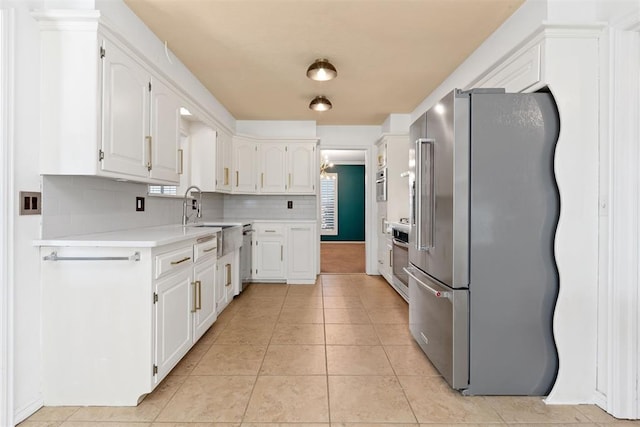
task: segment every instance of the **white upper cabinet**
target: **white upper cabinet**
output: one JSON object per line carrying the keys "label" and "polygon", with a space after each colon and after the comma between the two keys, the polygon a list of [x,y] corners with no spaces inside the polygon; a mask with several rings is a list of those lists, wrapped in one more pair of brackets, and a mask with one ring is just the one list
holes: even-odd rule
{"label": "white upper cabinet", "polygon": [[216,149],[216,191],[221,192],[231,192],[232,186],[231,180],[232,162],[232,138],[230,134],[221,131],[218,135]]}
{"label": "white upper cabinet", "polygon": [[315,194],[315,184],[318,178],[318,162],[315,153],[315,143],[293,143],[288,145],[288,176],[287,193],[310,194]]}
{"label": "white upper cabinet", "polygon": [[298,140],[290,142],[274,139],[263,139],[241,136],[235,136],[233,140],[233,172],[231,193],[283,194],[316,194],[316,182],[319,173],[315,148],[317,142],[315,138],[312,142]]}
{"label": "white upper cabinet", "polygon": [[258,189],[260,193],[284,193],[286,189],[286,184],[287,174],[286,163],[287,145],[280,143],[269,143],[259,145],[258,155],[259,159],[259,167],[260,173]]}
{"label": "white upper cabinet", "polygon": [[216,174],[219,169],[212,166],[217,163],[217,142],[218,136],[216,131],[202,122],[192,122],[190,126],[190,130],[189,134],[190,140],[191,160],[190,164],[191,168],[191,176],[190,183],[199,187],[202,191],[209,192],[216,191]]}
{"label": "white upper cabinet", "polygon": [[105,38],[101,52],[103,64],[103,85],[102,108],[103,127],[102,144],[102,170],[165,182],[179,183],[178,164],[178,154],[180,135],[179,125],[180,117],[180,100],[171,89],[158,78],[154,78],[138,61],[124,50]]}
{"label": "white upper cabinet", "polygon": [[41,26],[41,145],[40,174],[69,175],[90,175],[124,179],[148,183],[167,184],[179,183],[178,167],[179,127],[179,96],[146,63],[106,28],[99,25],[99,17],[88,12],[86,17],[70,16],[45,11],[34,14]]}
{"label": "white upper cabinet", "polygon": [[180,99],[172,90],[159,79],[152,79],[151,84],[151,152],[149,156],[151,160],[150,178],[152,178],[174,182],[179,182],[179,160],[178,155],[180,136]]}
{"label": "white upper cabinet", "polygon": [[[149,173],[148,164],[150,164],[149,149],[144,143],[149,134],[150,126],[150,109],[149,100],[150,86],[149,75],[141,65],[127,54],[105,40],[103,50],[103,63],[102,144],[102,155],[101,170],[119,173],[140,177],[147,177]],[[110,55],[105,55],[108,49]]]}
{"label": "white upper cabinet", "polygon": [[256,152],[257,148],[255,142],[242,138],[236,138],[233,142],[233,163],[234,167],[233,186],[232,191],[242,193],[255,193],[257,188],[255,179],[256,169]]}

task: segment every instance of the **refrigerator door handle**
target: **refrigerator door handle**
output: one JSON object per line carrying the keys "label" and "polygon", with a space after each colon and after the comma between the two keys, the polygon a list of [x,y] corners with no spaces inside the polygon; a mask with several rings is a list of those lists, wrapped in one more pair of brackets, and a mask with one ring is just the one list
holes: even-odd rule
{"label": "refrigerator door handle", "polygon": [[402,269],[412,278],[416,280],[417,284],[429,292],[437,298],[445,298],[450,299],[452,293],[448,291],[440,291],[433,288],[428,285],[422,281],[417,276],[412,273],[412,268],[406,268]]}
{"label": "refrigerator door handle", "polygon": [[417,160],[414,199],[414,206],[416,210],[416,249],[419,251],[427,251],[433,247],[434,207],[434,150],[435,140],[431,138],[421,138],[416,140],[416,156]]}

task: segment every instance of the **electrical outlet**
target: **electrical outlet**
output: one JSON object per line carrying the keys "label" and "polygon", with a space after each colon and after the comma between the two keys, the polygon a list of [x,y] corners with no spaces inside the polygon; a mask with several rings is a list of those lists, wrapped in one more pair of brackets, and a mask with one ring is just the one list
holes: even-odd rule
{"label": "electrical outlet", "polygon": [[136,197],[136,210],[137,212],[141,212],[145,210],[145,198],[143,197]]}
{"label": "electrical outlet", "polygon": [[196,199],[192,199],[192,210],[197,210],[198,204]]}
{"label": "electrical outlet", "polygon": [[292,209],[293,207],[293,202],[291,201],[287,201],[287,207],[288,209]]}
{"label": "electrical outlet", "polygon": [[41,192],[28,192],[20,191],[19,193],[20,201],[20,215],[37,215],[41,214]]}

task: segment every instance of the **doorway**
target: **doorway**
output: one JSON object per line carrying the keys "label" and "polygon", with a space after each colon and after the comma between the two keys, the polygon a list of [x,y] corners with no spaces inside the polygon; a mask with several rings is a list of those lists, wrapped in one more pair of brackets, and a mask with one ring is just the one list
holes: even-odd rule
{"label": "doorway", "polygon": [[321,169],[320,206],[321,228],[320,269],[321,273],[366,273],[366,235],[365,231],[366,207],[366,150],[321,150]]}

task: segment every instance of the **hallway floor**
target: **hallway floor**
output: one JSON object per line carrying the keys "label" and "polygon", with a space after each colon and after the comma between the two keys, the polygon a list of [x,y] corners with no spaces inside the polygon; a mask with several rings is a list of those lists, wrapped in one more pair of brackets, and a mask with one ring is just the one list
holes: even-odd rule
{"label": "hallway floor", "polygon": [[[136,407],[44,407],[20,425],[42,427],[73,426],[135,427],[296,426],[320,427],[337,426],[431,426],[463,424],[467,427],[491,425],[607,425],[620,422],[593,405],[567,406],[547,406],[538,397],[464,397],[449,388],[411,338],[407,328],[408,306],[382,278],[360,275],[321,275],[316,285],[279,285],[253,284],[232,302],[208,332],[161,384]],[[640,422],[626,422],[637,426]]]}
{"label": "hallway floor", "polygon": [[350,243],[344,242],[321,242],[321,273],[325,273],[329,274],[334,273],[342,274],[365,273],[365,259],[366,255],[365,246],[365,242],[354,242]]}

